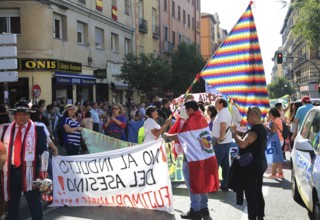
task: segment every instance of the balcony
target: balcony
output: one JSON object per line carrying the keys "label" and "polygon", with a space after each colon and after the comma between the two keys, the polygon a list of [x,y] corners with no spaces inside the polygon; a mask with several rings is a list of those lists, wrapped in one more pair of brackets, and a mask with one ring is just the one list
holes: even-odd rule
{"label": "balcony", "polygon": [[172,42],[166,41],[164,41],[163,51],[167,53],[172,53],[173,51],[174,46]]}
{"label": "balcony", "polygon": [[144,18],[139,18],[139,31],[145,34],[149,33],[148,32],[148,27],[147,20],[143,19]]}
{"label": "balcony", "polygon": [[152,28],[152,34],[153,38],[159,39],[160,37],[160,27],[156,25],[153,25]]}

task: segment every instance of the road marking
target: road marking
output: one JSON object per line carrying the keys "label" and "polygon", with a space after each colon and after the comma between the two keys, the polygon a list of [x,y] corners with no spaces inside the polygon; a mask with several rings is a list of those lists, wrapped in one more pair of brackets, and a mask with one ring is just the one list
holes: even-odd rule
{"label": "road marking", "polygon": [[[243,211],[243,214],[241,220],[247,220],[248,218],[248,209],[246,205]],[[268,194],[269,186],[263,186],[262,189],[263,196],[268,196]]]}

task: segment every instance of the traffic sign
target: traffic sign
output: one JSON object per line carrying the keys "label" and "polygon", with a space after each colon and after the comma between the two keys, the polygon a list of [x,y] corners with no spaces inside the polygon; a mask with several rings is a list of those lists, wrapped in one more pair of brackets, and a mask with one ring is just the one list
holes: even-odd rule
{"label": "traffic sign", "polygon": [[14,82],[18,81],[18,72],[14,71],[10,71],[12,72],[0,72],[0,82]]}
{"label": "traffic sign", "polygon": [[1,60],[0,58],[0,70],[13,70],[17,69],[17,60],[15,59],[3,59]]}
{"label": "traffic sign", "polygon": [[[0,82],[5,82],[3,83],[9,82],[13,82],[18,81],[18,73],[19,72],[13,71],[17,69],[17,49],[16,45],[17,43],[17,39],[16,34],[0,34]],[[5,90],[5,92],[9,92],[6,89]],[[14,70],[12,71],[9,70]]]}
{"label": "traffic sign", "polygon": [[17,50],[16,46],[0,46],[0,58],[6,58],[13,57],[17,57]]}
{"label": "traffic sign", "polygon": [[17,41],[16,34],[0,34],[0,44],[3,45],[13,45],[17,44]]}

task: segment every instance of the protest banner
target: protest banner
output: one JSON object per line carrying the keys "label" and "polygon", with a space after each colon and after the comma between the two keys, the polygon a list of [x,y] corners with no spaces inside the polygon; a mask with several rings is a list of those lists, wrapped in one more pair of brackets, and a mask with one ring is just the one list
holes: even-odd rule
{"label": "protest banner", "polygon": [[96,153],[108,151],[123,148],[133,146],[137,144],[135,143],[128,142],[113,138],[109,136],[87,129],[84,128],[81,133],[82,134],[82,138],[88,149],[89,153]]}
{"label": "protest banner", "polygon": [[170,212],[173,210],[172,205],[172,191],[169,177],[167,160],[164,143],[162,139],[140,145],[99,153],[74,156],[59,156],[53,157],[52,163],[53,169],[53,202],[51,206],[110,206],[127,207],[151,209]]}
{"label": "protest banner", "polygon": [[[136,143],[128,142],[120,140],[101,134],[88,129],[83,129],[82,134],[83,139],[86,145],[89,152],[90,153],[99,153],[131,146],[137,145]],[[170,149],[168,145],[169,143],[165,143],[167,154],[168,167],[170,171],[170,178],[172,182],[183,182],[184,178],[182,172],[182,167],[183,155],[179,155],[175,160],[171,157],[170,159]]]}
{"label": "protest banner", "polygon": [[283,162],[284,160],[283,158],[282,147],[280,144],[280,142],[279,137],[277,132],[273,133],[269,133],[268,136],[266,153],[267,163],[270,164],[279,162]]}

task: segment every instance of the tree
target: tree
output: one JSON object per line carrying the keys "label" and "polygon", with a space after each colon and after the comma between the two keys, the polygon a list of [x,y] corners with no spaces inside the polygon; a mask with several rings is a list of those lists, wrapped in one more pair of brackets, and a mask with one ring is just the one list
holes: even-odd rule
{"label": "tree", "polygon": [[294,19],[294,23],[292,29],[291,29],[295,37],[300,38],[306,42],[309,46],[320,45],[320,28],[319,30],[320,22],[320,6],[319,1],[311,0],[296,0],[292,1],[286,0],[278,0],[284,7],[290,3],[292,3],[290,7],[292,7],[293,11],[296,15]]}
{"label": "tree", "polygon": [[143,91],[146,95],[150,96],[155,88],[161,93],[171,80],[172,74],[172,70],[170,65],[168,61],[157,57],[153,54],[145,54],[143,53],[139,55],[127,54],[124,58],[124,62],[121,68],[121,73],[115,76],[117,80],[122,80],[130,84],[130,86],[134,87],[139,90]]}
{"label": "tree", "polygon": [[[187,90],[189,86],[195,78],[196,76],[202,69],[205,65],[205,61],[199,52],[198,52],[195,44],[188,44],[182,41],[179,45],[176,51],[172,55],[172,65],[173,75],[172,80],[170,84],[174,91],[176,95],[184,94]],[[204,81],[199,79],[199,82],[193,87],[192,92],[204,92]]]}
{"label": "tree", "polygon": [[267,85],[269,96],[270,99],[279,98],[283,96],[288,94],[291,96],[295,91],[290,81],[283,77],[275,77],[275,78],[271,83]]}

